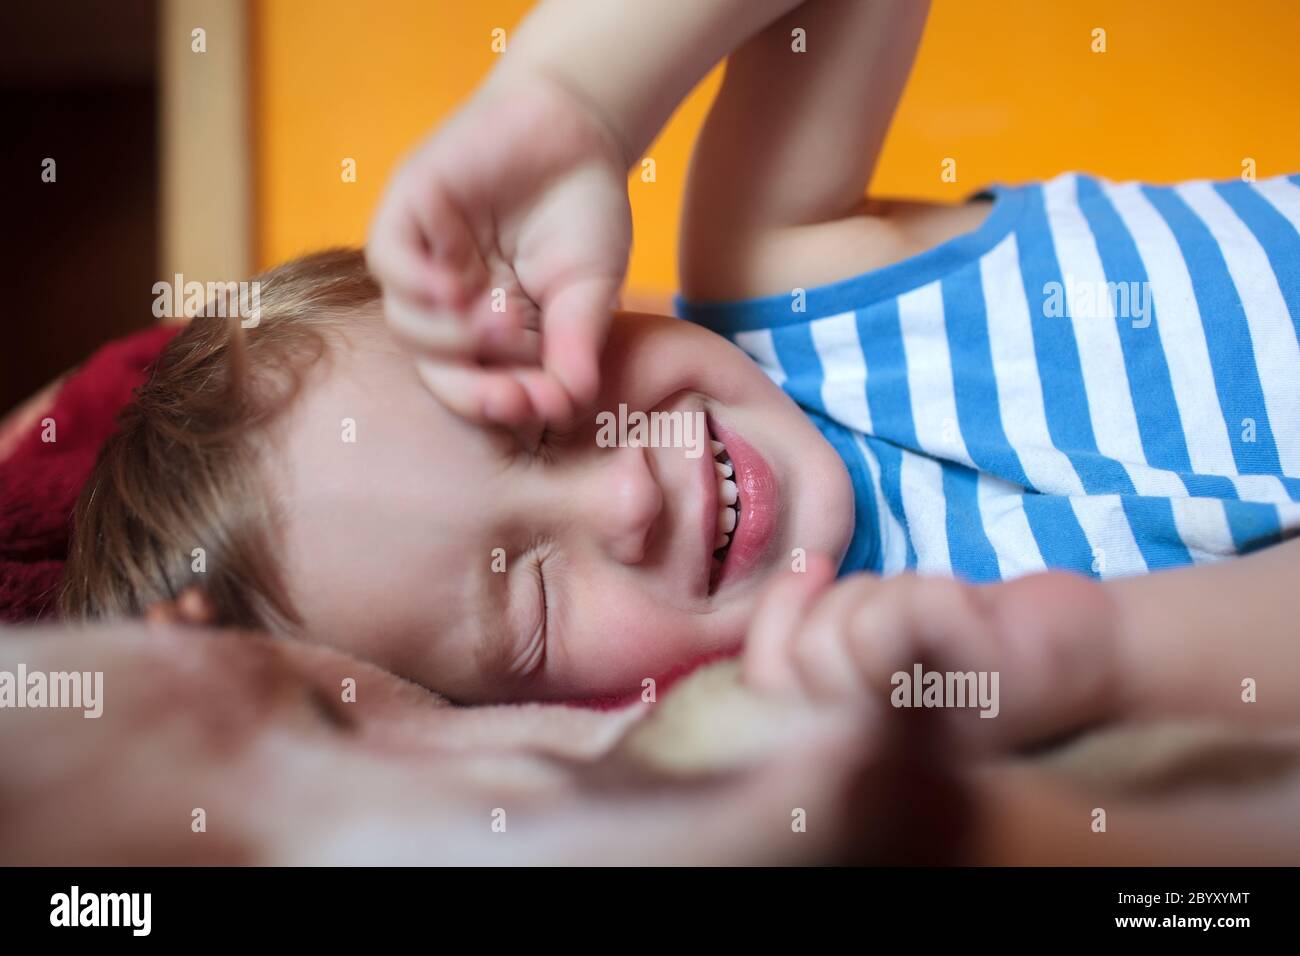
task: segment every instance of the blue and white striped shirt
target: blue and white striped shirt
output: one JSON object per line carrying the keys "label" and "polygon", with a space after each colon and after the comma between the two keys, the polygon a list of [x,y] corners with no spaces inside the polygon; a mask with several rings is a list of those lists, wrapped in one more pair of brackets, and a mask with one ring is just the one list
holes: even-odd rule
{"label": "blue and white striped shirt", "polygon": [[806,410],[846,462],[856,489],[856,527],[842,570],[917,571],[991,582],[1054,567],[1105,578],[1211,561],[1263,547],[1300,530],[1300,176],[1158,187],[1066,174],[1044,184],[995,189],[993,207],[982,227],[900,263],[820,288],[736,303],[678,303],[681,314],[733,340]]}

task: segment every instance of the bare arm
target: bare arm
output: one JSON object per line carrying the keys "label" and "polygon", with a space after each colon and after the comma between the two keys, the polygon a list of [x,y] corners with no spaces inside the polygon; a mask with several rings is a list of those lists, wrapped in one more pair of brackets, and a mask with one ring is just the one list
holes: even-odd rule
{"label": "bare arm", "polygon": [[[1121,716],[1210,715],[1277,723],[1300,718],[1300,539],[1294,539],[1239,559],[1110,582],[1108,586],[1120,606],[1120,662],[1124,685]],[[1257,686],[1257,703],[1242,702],[1244,679],[1252,678]]]}
{"label": "bare arm", "polygon": [[[756,293],[747,275],[793,267],[795,277],[838,278],[810,271],[837,242],[823,227],[860,211],[864,194],[914,58],[928,12],[928,0],[810,0],[768,26],[729,58],[725,80],[695,147],[682,227],[682,289],[691,298],[723,298]],[[818,226],[811,250],[802,248],[798,236],[807,226]],[[798,52],[796,30],[802,30],[806,51]],[[863,224],[849,219],[849,229]]]}
{"label": "bare arm", "polygon": [[687,93],[713,65],[762,28],[798,4],[801,0],[659,0],[653,3],[612,3],[607,0],[550,0],[539,5],[518,30],[499,69],[489,82],[506,82],[521,75],[541,75],[561,84],[602,116],[620,142],[629,166],[639,157]]}

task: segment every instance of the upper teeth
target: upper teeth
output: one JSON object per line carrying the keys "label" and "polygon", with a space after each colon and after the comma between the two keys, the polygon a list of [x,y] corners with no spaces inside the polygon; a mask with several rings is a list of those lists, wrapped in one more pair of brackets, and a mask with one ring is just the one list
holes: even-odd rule
{"label": "upper teeth", "polygon": [[738,486],[733,479],[733,469],[723,444],[712,439],[711,446],[715,459],[715,470],[719,485],[717,526],[714,547],[715,551],[726,550],[738,522],[739,504]]}

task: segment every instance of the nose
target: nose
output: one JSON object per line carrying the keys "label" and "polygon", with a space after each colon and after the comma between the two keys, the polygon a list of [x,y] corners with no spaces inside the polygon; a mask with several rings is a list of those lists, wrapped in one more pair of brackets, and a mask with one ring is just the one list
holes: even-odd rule
{"label": "nose", "polygon": [[618,447],[597,454],[579,489],[580,496],[576,503],[581,525],[596,543],[612,558],[620,563],[632,565],[641,563],[649,549],[664,503],[662,490],[653,472],[648,450],[644,448]]}

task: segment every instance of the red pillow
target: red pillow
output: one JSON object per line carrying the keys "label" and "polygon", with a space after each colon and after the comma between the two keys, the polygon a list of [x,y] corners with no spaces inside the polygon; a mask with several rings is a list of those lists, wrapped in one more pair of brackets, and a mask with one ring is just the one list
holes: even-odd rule
{"label": "red pillow", "polygon": [[25,425],[10,454],[0,461],[0,622],[17,622],[49,618],[67,556],[74,505],[103,444],[116,428],[118,415],[147,376],[148,369],[180,326],[169,325],[151,328],[106,345],[69,376],[57,392],[50,406]]}

